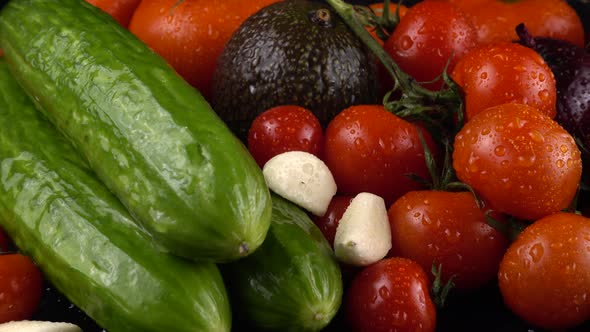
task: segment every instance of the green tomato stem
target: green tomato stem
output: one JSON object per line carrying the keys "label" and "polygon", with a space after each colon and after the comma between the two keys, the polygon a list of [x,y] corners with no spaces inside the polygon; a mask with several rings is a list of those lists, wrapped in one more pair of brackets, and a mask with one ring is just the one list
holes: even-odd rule
{"label": "green tomato stem", "polygon": [[399,88],[404,96],[412,100],[420,100],[424,103],[455,103],[459,97],[453,89],[448,89],[437,92],[430,91],[419,84],[411,77],[401,69],[398,65],[370,34],[362,23],[358,13],[354,6],[341,0],[326,0],[349,27],[366,46],[382,63],[394,81],[394,89]]}

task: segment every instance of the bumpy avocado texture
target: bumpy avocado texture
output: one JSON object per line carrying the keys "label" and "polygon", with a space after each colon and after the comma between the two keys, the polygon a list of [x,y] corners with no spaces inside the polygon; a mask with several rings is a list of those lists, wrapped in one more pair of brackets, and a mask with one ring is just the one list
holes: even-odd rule
{"label": "bumpy avocado texture", "polygon": [[339,112],[352,105],[379,102],[375,59],[354,34],[328,5],[304,0],[287,0],[267,6],[247,19],[234,34],[227,44],[218,62],[214,78],[212,104],[216,112],[241,139],[245,140],[251,123],[257,115],[272,107],[282,105],[299,105],[310,109],[324,126]]}

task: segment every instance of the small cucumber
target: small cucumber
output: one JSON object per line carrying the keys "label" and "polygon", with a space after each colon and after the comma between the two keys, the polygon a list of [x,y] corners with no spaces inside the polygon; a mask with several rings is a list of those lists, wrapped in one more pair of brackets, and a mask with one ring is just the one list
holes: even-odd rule
{"label": "small cucumber", "polygon": [[46,278],[71,301],[110,332],[127,331],[158,332],[230,331],[231,314],[226,291],[218,268],[212,262],[195,263],[158,251],[149,235],[134,223],[127,211],[94,175],[70,145],[35,107],[10,74],[4,60],[0,59],[0,223],[21,250],[31,256],[43,271]]}
{"label": "small cucumber", "polygon": [[248,255],[262,243],[270,225],[270,195],[260,169],[242,144],[219,118],[199,93],[187,83],[162,59],[105,13],[83,0],[15,0],[8,3],[0,15],[0,45],[16,78],[47,118],[68,138],[98,176],[163,248],[175,254],[196,260],[229,261]]}
{"label": "small cucumber", "polygon": [[231,299],[235,300],[234,307],[236,315],[240,315],[239,319],[253,325],[254,330],[289,331],[318,331],[327,326],[338,311],[342,300],[343,285],[339,266],[328,243],[321,232],[302,209],[274,194],[272,196],[273,205],[271,226],[266,239],[260,248],[250,256],[222,267]]}

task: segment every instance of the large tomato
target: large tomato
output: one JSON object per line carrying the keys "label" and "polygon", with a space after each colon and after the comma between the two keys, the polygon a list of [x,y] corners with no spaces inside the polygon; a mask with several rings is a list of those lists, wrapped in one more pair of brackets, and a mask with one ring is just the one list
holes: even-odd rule
{"label": "large tomato", "polygon": [[[381,196],[388,205],[407,192],[424,188],[421,184],[407,176],[413,174],[426,179],[430,178],[425,160],[424,151],[418,133],[419,127],[389,112],[381,105],[361,105],[351,107],[338,114],[328,125],[325,134],[324,160],[334,176],[339,192],[346,195],[355,195],[361,192],[368,192]],[[421,131],[431,151],[438,151],[430,135],[425,129]]]}
{"label": "large tomato", "polygon": [[543,36],[567,40],[581,47],[584,47],[584,29],[581,21],[575,10],[563,0],[448,0],[465,11],[477,28],[479,41],[484,44],[503,41],[508,42],[518,39],[514,28],[520,23],[525,23],[534,36]]}
{"label": "large tomato", "polygon": [[430,295],[430,282],[425,272],[416,262],[403,258],[387,258],[365,268],[356,275],[350,286],[346,299],[346,315],[354,332],[386,332],[393,331],[434,332],[436,324],[436,309]]}
{"label": "large tomato", "polygon": [[498,43],[481,46],[474,49],[460,60],[452,72],[452,78],[462,89],[464,94],[466,115],[467,121],[476,114],[490,107],[506,103],[521,103],[535,107],[552,118],[556,116],[556,83],[553,73],[541,56],[531,49],[515,43]]}
{"label": "large tomato", "polygon": [[453,157],[453,166],[459,179],[468,184],[497,210],[522,219],[533,220],[555,213],[569,206],[577,191],[582,171],[581,154],[572,136],[556,122],[532,107],[520,104],[505,104],[489,109],[473,117],[461,130],[455,138]]}
{"label": "large tomato", "polygon": [[16,320],[30,319],[39,305],[42,292],[42,275],[40,271],[28,257],[18,254],[6,254],[0,256],[0,323]]}
{"label": "large tomato", "polygon": [[128,29],[168,61],[176,70],[183,77],[206,97],[210,95],[210,86],[217,60],[225,45],[233,33],[245,19],[263,7],[279,0],[220,0],[212,1],[190,0],[143,0],[135,12]]}
{"label": "large tomato", "polygon": [[484,211],[477,206],[474,195],[470,192],[412,191],[401,197],[390,207],[388,214],[391,226],[392,240],[392,255],[409,258],[417,262],[428,272],[433,265],[442,265],[441,273],[442,281],[447,282],[452,276],[457,289],[475,289],[495,279],[500,261],[508,245],[508,240],[499,232],[487,224]]}
{"label": "large tomato", "polygon": [[537,221],[525,229],[510,247],[501,263],[499,273],[499,286],[505,302],[517,315],[534,325],[549,329],[562,329],[576,326],[590,319],[590,219],[571,213],[558,213]]}
{"label": "large tomato", "polygon": [[[464,56],[469,50],[477,46],[477,32],[470,20],[460,9],[451,4],[434,0],[426,0],[410,8],[383,47],[404,71],[420,82],[431,82],[442,75],[447,65],[449,72],[453,69],[458,60]],[[434,90],[441,89],[444,80],[440,79],[433,83],[423,83],[424,86]]]}
{"label": "large tomato", "polygon": [[127,27],[135,10],[141,1],[142,0],[86,0],[91,4],[101,9],[112,16],[116,20],[123,26]]}

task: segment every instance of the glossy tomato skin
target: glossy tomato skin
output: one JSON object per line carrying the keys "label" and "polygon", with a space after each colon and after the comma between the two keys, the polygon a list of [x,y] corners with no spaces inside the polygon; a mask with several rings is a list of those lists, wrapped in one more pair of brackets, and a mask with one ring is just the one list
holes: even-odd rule
{"label": "glossy tomato skin", "polygon": [[558,213],[539,220],[527,227],[510,247],[501,263],[499,273],[499,285],[505,303],[516,314],[533,325],[549,329],[560,329],[574,327],[590,319],[590,258],[590,219],[571,213]]}
{"label": "glossy tomato skin", "polygon": [[576,11],[564,0],[519,0],[515,1],[495,0],[450,0],[450,2],[461,8],[472,20],[478,31],[478,39],[480,43],[485,44],[500,42],[510,42],[518,39],[514,28],[520,23],[525,23],[534,36],[542,36],[567,40],[581,47],[584,47],[584,27]]}
{"label": "glossy tomato skin", "polygon": [[390,255],[409,258],[420,264],[425,271],[429,271],[433,265],[442,265],[441,276],[445,283],[454,275],[453,281],[457,289],[466,290],[475,289],[486,284],[496,278],[500,261],[508,245],[508,240],[499,232],[487,224],[484,211],[478,207],[472,192],[423,191],[412,191],[398,199],[388,210],[392,236],[392,248]]}
{"label": "glossy tomato skin", "polygon": [[30,319],[39,306],[42,290],[42,285],[43,281],[41,272],[33,262],[26,256],[19,254],[6,254],[0,256],[0,295],[0,323],[16,320]]}
{"label": "glossy tomato skin", "polygon": [[584,27],[577,13],[566,1],[558,0],[521,0],[515,1],[493,0],[449,0],[467,14],[477,29],[479,42],[485,44],[500,42],[510,42],[518,39],[514,29],[519,23],[524,23],[534,36],[541,36],[567,40],[579,46],[584,48]]}
{"label": "glossy tomato skin", "polygon": [[346,300],[346,311],[348,320],[354,332],[431,332],[435,330],[436,322],[436,310],[433,302],[430,297],[429,288],[430,283],[424,270],[415,262],[408,259],[397,258],[387,258],[365,268],[356,275],[349,288]]}
{"label": "glossy tomato skin", "polygon": [[176,0],[143,0],[134,13],[129,28],[133,33],[170,63],[182,77],[195,87],[206,97],[210,96],[211,83],[217,60],[227,42],[233,33],[246,18],[265,6],[279,0],[257,0],[241,1],[223,0],[211,1],[189,0],[180,1]]}
{"label": "glossy tomato skin", "polygon": [[124,27],[128,27],[129,23],[134,12],[138,6],[141,0],[85,0],[89,3],[101,9],[110,15],[116,20]]}
{"label": "glossy tomato skin", "polygon": [[471,186],[474,190],[499,211],[519,218],[532,221],[557,212],[568,207],[575,195],[580,181],[582,169],[581,154],[572,136],[553,120],[529,106],[518,104],[505,104],[489,109],[473,117],[461,130],[454,139],[453,166],[459,179]]}
{"label": "glossy tomato skin", "polygon": [[248,133],[248,149],[261,168],[265,163],[273,157],[281,153],[291,151],[306,151],[320,158],[323,141],[323,130],[318,119],[311,111],[299,106],[287,105],[272,108],[262,113],[254,119]]}
{"label": "glossy tomato skin", "polygon": [[[410,179],[407,175],[412,173],[424,178],[430,178],[425,162],[424,153],[418,134],[417,126],[396,116],[389,112],[381,105],[361,105],[350,107],[337,115],[329,124],[326,130],[325,137],[324,160],[334,176],[340,194],[355,195],[361,192],[368,192],[381,196],[388,206],[406,192],[425,188],[422,184]],[[420,129],[430,150],[436,155],[438,150],[427,130]]]}
{"label": "glossy tomato skin", "polygon": [[476,114],[490,107],[506,103],[522,103],[535,107],[553,119],[556,114],[556,82],[552,72],[541,56],[531,49],[515,43],[498,43],[477,47],[462,58],[452,72],[452,78],[461,88],[464,94],[466,118],[468,120]]}
{"label": "glossy tomato skin", "polygon": [[335,235],[339,222],[354,196],[348,196],[336,195],[331,200],[326,212],[323,216],[314,216],[313,218],[314,222],[318,227],[321,231],[332,247],[334,242]]}
{"label": "glossy tomato skin", "polygon": [[[450,73],[459,59],[463,57],[468,51],[478,45],[476,29],[466,15],[458,8],[453,5],[443,1],[431,0],[426,0],[410,8],[383,47],[402,69],[419,82],[430,82],[441,76],[448,64],[448,72]],[[424,83],[423,86],[433,90],[439,90],[443,85],[442,79],[432,83]]]}

